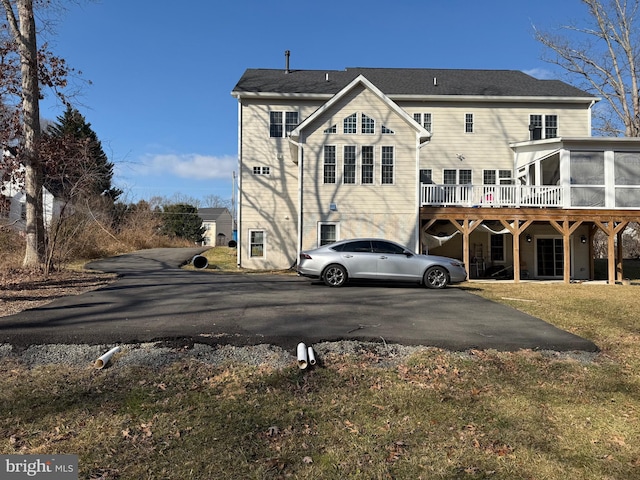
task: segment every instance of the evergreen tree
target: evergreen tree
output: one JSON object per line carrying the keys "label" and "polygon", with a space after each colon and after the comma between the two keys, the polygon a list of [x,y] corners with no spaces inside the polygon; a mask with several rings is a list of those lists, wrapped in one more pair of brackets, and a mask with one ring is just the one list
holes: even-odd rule
{"label": "evergreen tree", "polygon": [[84,197],[104,197],[116,202],[122,191],[112,186],[113,170],[114,165],[108,159],[96,134],[84,117],[77,109],[68,105],[65,114],[57,118],[57,122],[48,127],[43,137],[43,156],[45,160],[45,185],[53,194],[69,200],[78,194]]}
{"label": "evergreen tree", "polygon": [[165,234],[187,239],[194,242],[202,242],[205,229],[202,224],[202,219],[198,216],[196,207],[186,204],[163,205],[163,233]]}

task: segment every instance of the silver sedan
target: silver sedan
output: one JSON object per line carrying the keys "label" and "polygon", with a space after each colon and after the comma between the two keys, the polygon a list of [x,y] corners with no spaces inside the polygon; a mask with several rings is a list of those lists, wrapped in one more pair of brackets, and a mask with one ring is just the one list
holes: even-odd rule
{"label": "silver sedan", "polygon": [[363,238],[345,240],[325,245],[317,249],[301,252],[297,268],[298,275],[322,280],[327,285],[333,287],[341,287],[350,279],[388,280],[420,283],[429,288],[443,288],[452,283],[465,282],[467,275],[463,263],[458,260],[446,257],[417,254],[397,243],[381,239]]}

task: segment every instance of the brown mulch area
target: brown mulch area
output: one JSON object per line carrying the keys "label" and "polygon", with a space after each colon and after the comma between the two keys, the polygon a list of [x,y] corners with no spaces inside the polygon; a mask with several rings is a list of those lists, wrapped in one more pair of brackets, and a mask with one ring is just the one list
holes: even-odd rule
{"label": "brown mulch area", "polygon": [[0,271],[0,317],[14,314],[29,309],[38,307],[47,304],[60,297],[75,295],[97,289],[110,283],[115,279],[116,275],[97,272],[66,270],[51,273],[47,276],[37,273],[19,270]]}

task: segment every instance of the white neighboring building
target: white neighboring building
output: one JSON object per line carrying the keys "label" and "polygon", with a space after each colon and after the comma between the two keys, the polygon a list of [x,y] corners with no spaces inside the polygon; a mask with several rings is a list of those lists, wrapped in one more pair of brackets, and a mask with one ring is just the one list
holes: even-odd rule
{"label": "white neighboring building", "polygon": [[[0,195],[8,201],[3,201],[0,207],[0,222],[12,225],[17,230],[24,231],[26,227],[26,195],[23,182],[18,180],[10,180],[4,182],[0,188]],[[47,189],[43,187],[43,216],[45,227],[49,227],[54,216],[60,213],[60,207],[59,203],[55,198]],[[3,154],[5,157],[11,155],[10,150],[4,149]]]}

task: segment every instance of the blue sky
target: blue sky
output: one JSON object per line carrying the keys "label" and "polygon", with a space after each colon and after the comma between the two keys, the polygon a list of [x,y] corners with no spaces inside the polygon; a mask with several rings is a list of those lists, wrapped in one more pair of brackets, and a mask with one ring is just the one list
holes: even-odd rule
{"label": "blue sky", "polygon": [[[52,49],[93,84],[84,86],[75,103],[93,128],[117,171],[113,183],[124,191],[121,200],[129,202],[154,196],[203,198],[211,194],[230,200],[232,191],[232,172],[237,170],[237,101],[229,94],[246,68],[284,68],[284,50],[291,50],[290,68],[333,70],[353,67],[473,68],[522,70],[540,78],[560,78],[561,74],[541,59],[543,48],[533,37],[533,25],[546,31],[586,16],[580,0],[394,0],[330,0],[316,1],[294,0],[184,0],[180,2],[161,0],[108,0],[72,5],[60,16],[55,35],[47,39]],[[52,120],[63,113],[63,107],[50,98],[41,103],[41,116]]]}

